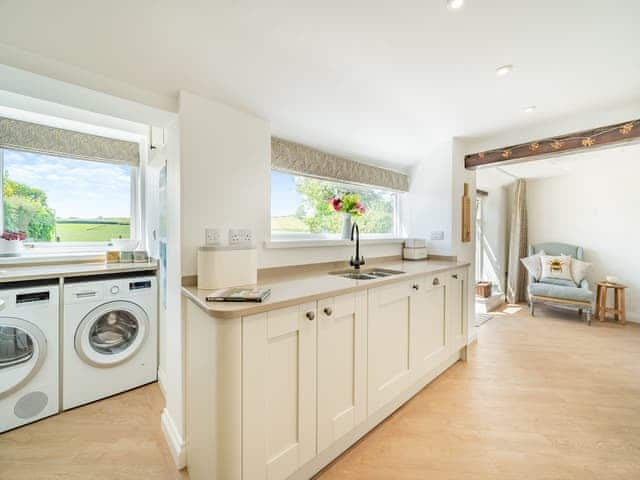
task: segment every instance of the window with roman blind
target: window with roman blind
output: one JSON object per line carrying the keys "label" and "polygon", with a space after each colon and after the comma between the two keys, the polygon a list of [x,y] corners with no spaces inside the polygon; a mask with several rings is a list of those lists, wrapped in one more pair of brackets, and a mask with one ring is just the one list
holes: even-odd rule
{"label": "window with roman blind", "polygon": [[2,223],[4,239],[23,239],[27,244],[52,246],[105,245],[113,238],[138,239],[138,173],[140,161],[139,143],[104,137],[0,116],[0,166],[2,170]]}

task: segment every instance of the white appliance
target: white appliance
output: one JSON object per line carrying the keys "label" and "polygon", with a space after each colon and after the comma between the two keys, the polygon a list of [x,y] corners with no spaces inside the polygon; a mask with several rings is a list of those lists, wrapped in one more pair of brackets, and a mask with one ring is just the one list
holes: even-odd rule
{"label": "white appliance", "polygon": [[54,285],[4,289],[0,290],[0,432],[55,414],[59,411],[59,365],[58,350],[59,310],[58,287]]}
{"label": "white appliance", "polygon": [[157,380],[157,285],[155,276],[135,276],[65,284],[64,293],[63,363],[63,410],[69,409]]}

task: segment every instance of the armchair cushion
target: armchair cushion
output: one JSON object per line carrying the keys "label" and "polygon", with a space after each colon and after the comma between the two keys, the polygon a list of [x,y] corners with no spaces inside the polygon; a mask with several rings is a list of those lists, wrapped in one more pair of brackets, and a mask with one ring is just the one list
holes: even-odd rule
{"label": "armchair cushion", "polygon": [[547,283],[550,281],[562,280],[571,282],[575,286],[571,273],[571,257],[564,255],[557,256],[545,255],[541,255],[542,271],[541,281]]}
{"label": "armchair cushion", "polygon": [[529,285],[529,292],[530,296],[540,296],[584,302],[593,302],[593,292],[589,291],[588,289],[571,286],[558,285],[546,283],[533,283]]}

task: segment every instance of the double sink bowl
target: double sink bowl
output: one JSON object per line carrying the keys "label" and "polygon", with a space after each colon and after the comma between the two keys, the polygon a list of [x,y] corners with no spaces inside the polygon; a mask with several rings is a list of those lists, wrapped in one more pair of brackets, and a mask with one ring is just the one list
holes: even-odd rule
{"label": "double sink bowl", "polygon": [[355,280],[371,280],[389,277],[406,273],[402,271],[380,268],[368,268],[370,269],[354,270],[354,269],[331,272],[328,273],[332,275]]}

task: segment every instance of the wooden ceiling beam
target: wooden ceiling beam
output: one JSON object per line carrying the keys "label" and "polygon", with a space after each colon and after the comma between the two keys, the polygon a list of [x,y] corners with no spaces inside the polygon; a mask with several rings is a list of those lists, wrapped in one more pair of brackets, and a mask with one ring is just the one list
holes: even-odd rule
{"label": "wooden ceiling beam", "polygon": [[575,152],[632,141],[640,138],[640,119],[617,124],[554,137],[471,154],[465,155],[465,168],[472,169],[483,166],[507,163],[517,160],[540,156],[545,156],[570,152]]}

